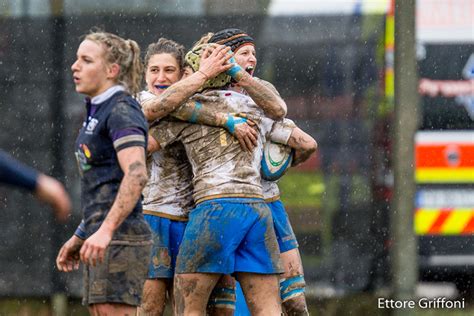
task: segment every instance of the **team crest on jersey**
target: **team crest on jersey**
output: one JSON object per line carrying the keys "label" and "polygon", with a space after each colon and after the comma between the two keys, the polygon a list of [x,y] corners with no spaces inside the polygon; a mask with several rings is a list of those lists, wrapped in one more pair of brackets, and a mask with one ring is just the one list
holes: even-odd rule
{"label": "team crest on jersey", "polygon": [[95,118],[91,118],[88,122],[87,124],[85,133],[88,134],[92,134],[99,121],[96,119]]}
{"label": "team crest on jersey", "polygon": [[168,248],[164,247],[158,247],[155,255],[152,260],[153,260],[153,264],[155,268],[162,267],[170,268],[171,264],[171,256],[169,255]]}
{"label": "team crest on jersey", "polygon": [[78,149],[75,153],[76,158],[77,162],[81,177],[82,176],[84,172],[90,170],[91,166],[92,165],[88,164],[88,159],[91,158],[91,153],[88,147],[84,144],[80,144]]}

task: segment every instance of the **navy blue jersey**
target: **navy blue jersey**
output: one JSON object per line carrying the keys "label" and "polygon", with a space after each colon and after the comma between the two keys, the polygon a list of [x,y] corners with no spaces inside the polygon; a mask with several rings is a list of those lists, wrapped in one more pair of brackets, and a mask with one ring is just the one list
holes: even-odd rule
{"label": "navy blue jersey", "polygon": [[21,163],[0,150],[0,183],[3,183],[15,186],[24,188],[30,191],[35,191],[37,183],[38,172],[31,168]]}
{"label": "navy blue jersey", "polygon": [[[140,107],[136,100],[123,91],[118,91],[101,103],[87,105],[88,115],[76,141],[76,156],[81,176],[81,201],[83,213],[83,226],[86,238],[97,231],[106,217],[114,202],[124,175],[118,162],[117,152],[122,149],[133,146],[141,146],[146,148],[147,124]],[[143,217],[141,201],[138,201],[130,215],[124,221],[114,234],[113,239],[118,240],[144,240],[150,238],[150,230]]]}

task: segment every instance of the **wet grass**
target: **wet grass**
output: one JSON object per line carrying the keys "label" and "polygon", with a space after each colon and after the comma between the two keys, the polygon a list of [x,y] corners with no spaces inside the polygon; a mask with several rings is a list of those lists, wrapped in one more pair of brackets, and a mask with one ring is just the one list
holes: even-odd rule
{"label": "wet grass", "polygon": [[[21,298],[17,299],[13,298],[2,298],[0,301],[0,316],[48,316],[52,315],[63,316],[53,312],[50,301],[49,299],[31,298]],[[65,315],[76,316],[89,315],[87,308],[81,305],[80,300],[70,300],[68,303],[67,314]]]}
{"label": "wet grass", "polygon": [[[351,315],[358,316],[381,316],[390,315],[393,310],[377,308],[377,298],[369,294],[353,294],[341,298],[321,299],[312,298],[308,299],[310,315],[339,316]],[[27,298],[15,299],[10,298],[6,299],[0,299],[0,316],[8,316],[12,315],[27,316],[44,316],[55,315],[50,305],[49,299]],[[414,310],[416,316],[463,316],[474,315],[474,303],[472,300],[466,303],[466,308],[461,310],[459,309],[422,309],[418,308]],[[80,300],[69,300],[67,315],[76,316],[89,315],[87,309],[81,305]],[[165,316],[172,316],[168,307]]]}

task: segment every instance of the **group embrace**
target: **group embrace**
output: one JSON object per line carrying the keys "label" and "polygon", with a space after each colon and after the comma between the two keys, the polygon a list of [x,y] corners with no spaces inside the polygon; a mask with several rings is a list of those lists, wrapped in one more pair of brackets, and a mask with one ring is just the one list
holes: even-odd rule
{"label": "group embrace", "polygon": [[[283,205],[277,183],[262,179],[260,168],[263,144],[269,141],[293,148],[293,165],[303,162],[317,149],[315,140],[286,118],[286,104],[272,84],[253,76],[257,63],[255,43],[252,37],[240,29],[231,28],[206,34],[186,53],[183,46],[169,39],[162,38],[149,45],[142,62],[138,43],[107,32],[91,32],[84,37],[77,51],[77,59],[71,67],[76,91],[86,96],[87,115],[75,144],[75,152],[81,176],[81,198],[83,219],[75,233],[61,248],[56,261],[59,271],[69,272],[78,269],[81,260],[84,264],[84,301],[92,315],[163,315],[167,299],[171,302],[175,315],[234,315],[237,309],[241,315],[249,312],[253,315],[308,315],[305,298],[303,270],[297,242]],[[141,88],[144,75],[146,88]]]}

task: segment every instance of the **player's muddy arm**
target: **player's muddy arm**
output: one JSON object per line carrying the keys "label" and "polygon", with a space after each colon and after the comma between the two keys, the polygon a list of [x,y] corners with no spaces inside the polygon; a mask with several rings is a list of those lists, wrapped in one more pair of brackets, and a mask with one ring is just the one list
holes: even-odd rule
{"label": "player's muddy arm", "polygon": [[184,102],[201,89],[206,81],[227,70],[232,66],[226,62],[229,58],[227,53],[230,48],[221,45],[211,51],[206,49],[203,53],[198,71],[195,72],[188,77],[175,83],[166,89],[162,94],[144,102],[141,105],[146,118],[150,122],[160,119],[164,117],[177,108]]}
{"label": "player's muddy arm", "polygon": [[317,147],[317,142],[309,135],[299,128],[295,127],[292,132],[288,141],[288,145],[295,150],[295,153],[292,165],[295,166],[305,161],[316,151]]}
{"label": "player's muddy arm", "polygon": [[191,123],[225,128],[227,130],[232,134],[234,133],[236,125],[247,122],[247,118],[239,116],[226,112],[216,111],[214,106],[197,101],[189,100],[183,104],[173,112],[170,115],[180,120]]}
{"label": "player's muddy arm", "polygon": [[198,91],[207,79],[207,76],[202,72],[199,71],[194,73],[190,76],[170,86],[160,95],[152,98],[146,101],[141,104],[146,119],[150,122],[163,118],[181,105],[186,100]]}
{"label": "player's muddy arm", "polygon": [[281,119],[285,117],[287,113],[287,106],[284,101],[278,94],[271,84],[265,81],[255,78],[251,76],[246,72],[239,84],[241,86],[245,89],[248,94],[253,100],[264,112],[267,116],[271,118],[276,120]]}
{"label": "player's muddy arm", "polygon": [[231,59],[233,66],[227,73],[229,75],[242,87],[259,107],[264,111],[265,115],[272,119],[277,120],[284,118],[287,112],[287,107],[285,103],[271,83],[254,77],[248,73],[236,63]]}
{"label": "player's muddy arm", "polygon": [[257,144],[258,133],[252,126],[256,125],[251,120],[246,117],[237,115],[232,113],[215,111],[215,107],[197,101],[189,100],[173,112],[170,115],[180,120],[196,124],[198,124],[224,128],[235,137],[236,137],[244,150],[252,150]]}

